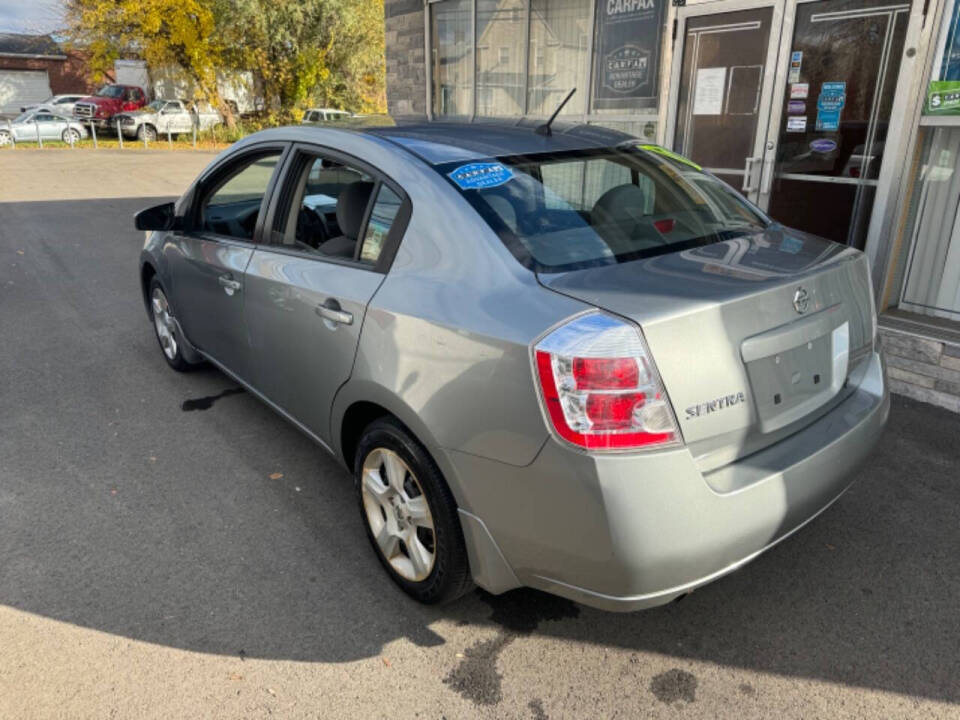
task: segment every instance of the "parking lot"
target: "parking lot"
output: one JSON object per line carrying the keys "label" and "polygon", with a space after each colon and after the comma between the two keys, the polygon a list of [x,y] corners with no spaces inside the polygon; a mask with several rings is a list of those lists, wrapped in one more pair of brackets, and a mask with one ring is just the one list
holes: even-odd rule
{"label": "parking lot", "polygon": [[628,615],[607,614],[529,590],[494,597],[479,591],[439,609],[417,606],[391,584],[364,538],[350,476],[319,448],[225,376],[208,367],[182,376],[167,368],[148,323],[138,285],[137,258],[144,237],[131,224],[134,211],[177,195],[213,156],[200,152],[50,150],[0,153],[0,718],[148,717],[621,718],[960,717],[960,415],[896,397],[886,436],[850,491],[815,522],[744,569],[665,608]]}

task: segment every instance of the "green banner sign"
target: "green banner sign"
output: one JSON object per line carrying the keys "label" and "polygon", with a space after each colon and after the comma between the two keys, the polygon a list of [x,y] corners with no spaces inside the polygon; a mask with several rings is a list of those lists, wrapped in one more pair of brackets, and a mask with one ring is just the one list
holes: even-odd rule
{"label": "green banner sign", "polygon": [[960,115],[960,81],[932,81],[929,86],[925,111],[926,115]]}

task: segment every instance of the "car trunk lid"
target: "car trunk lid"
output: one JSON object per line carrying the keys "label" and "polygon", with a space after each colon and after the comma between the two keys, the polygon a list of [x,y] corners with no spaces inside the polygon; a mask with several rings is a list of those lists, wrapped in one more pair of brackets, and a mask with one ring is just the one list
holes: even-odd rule
{"label": "car trunk lid", "polygon": [[773,226],[763,232],[630,262],[552,274],[539,274],[540,282],[548,288],[628,318],[640,324],[673,406],[685,441],[704,471],[717,468],[769,445],[803,427],[842,399],[849,373],[873,346],[873,305],[866,259],[861,252],[805,234]]}

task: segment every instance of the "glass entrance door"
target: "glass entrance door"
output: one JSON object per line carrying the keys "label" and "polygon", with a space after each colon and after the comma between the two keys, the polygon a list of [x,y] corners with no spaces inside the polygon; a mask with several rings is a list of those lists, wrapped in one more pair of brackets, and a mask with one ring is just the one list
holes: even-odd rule
{"label": "glass entrance door", "polygon": [[911,7],[905,0],[814,0],[795,4],[793,30],[783,34],[787,52],[781,52],[781,63],[787,61],[786,76],[779,81],[769,140],[776,145],[775,160],[764,168],[762,199],[770,215],[782,223],[863,249],[878,182]]}
{"label": "glass entrance door", "polygon": [[689,0],[678,12],[666,143],[723,179],[784,224],[862,248],[866,238],[883,157],[899,139],[887,137],[910,15],[910,0]]}
{"label": "glass entrance door", "polygon": [[782,14],[773,3],[760,4],[734,0],[685,6],[678,9],[678,35],[680,39],[671,86],[677,99],[670,105],[676,108],[672,146],[757,202],[762,156],[773,86],[773,74],[769,71],[776,61],[778,29],[772,31]]}

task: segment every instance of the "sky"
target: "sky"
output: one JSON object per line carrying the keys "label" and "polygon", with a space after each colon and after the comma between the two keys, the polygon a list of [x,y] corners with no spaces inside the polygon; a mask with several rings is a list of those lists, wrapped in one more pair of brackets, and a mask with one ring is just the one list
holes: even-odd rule
{"label": "sky", "polygon": [[0,32],[31,33],[46,33],[56,29],[62,25],[62,0],[0,0]]}

